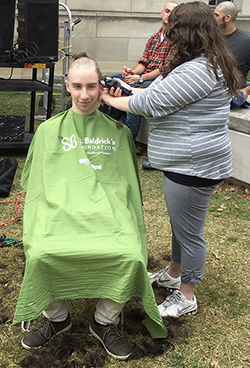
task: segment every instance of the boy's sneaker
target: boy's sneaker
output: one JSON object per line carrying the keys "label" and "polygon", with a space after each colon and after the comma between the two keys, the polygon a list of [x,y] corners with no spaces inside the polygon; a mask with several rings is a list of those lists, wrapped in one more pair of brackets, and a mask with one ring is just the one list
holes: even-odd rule
{"label": "boy's sneaker", "polygon": [[193,315],[197,313],[197,304],[195,296],[193,296],[193,301],[188,300],[179,290],[174,290],[173,294],[169,295],[166,299],[162,304],[158,305],[158,309],[162,317],[179,317],[183,315]]}
{"label": "boy's sneaker", "polygon": [[162,287],[172,292],[173,291],[180,288],[181,281],[181,277],[180,276],[176,278],[172,277],[168,272],[169,266],[168,266],[163,269],[155,273],[153,273],[149,274],[149,277],[151,284],[156,281],[158,286]]}
{"label": "boy's sneaker", "polygon": [[26,349],[36,349],[41,347],[44,345],[53,337],[69,330],[72,326],[72,325],[69,313],[67,317],[64,321],[60,322],[53,322],[46,318],[44,318],[42,322],[36,327],[29,331],[23,339],[22,338],[21,345]]}
{"label": "boy's sneaker", "polygon": [[100,341],[103,345],[108,354],[110,354],[113,358],[121,360],[125,360],[131,355],[131,350],[123,335],[118,328],[114,325],[103,325],[97,324],[93,318],[89,327],[90,333]]}

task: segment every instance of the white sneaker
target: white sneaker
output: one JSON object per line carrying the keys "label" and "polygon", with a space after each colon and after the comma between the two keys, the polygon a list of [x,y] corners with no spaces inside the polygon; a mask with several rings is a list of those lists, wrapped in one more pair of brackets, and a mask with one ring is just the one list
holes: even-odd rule
{"label": "white sneaker", "polygon": [[156,281],[158,285],[159,286],[164,288],[170,291],[173,291],[180,288],[181,281],[181,277],[180,276],[176,278],[172,277],[168,272],[169,266],[168,266],[163,269],[157,272],[153,273],[148,273],[151,284]]}
{"label": "white sneaker", "polygon": [[163,271],[164,270],[160,270],[160,271],[152,273],[150,272],[148,272],[148,274],[151,284],[157,280],[158,276],[159,273]]}
{"label": "white sneaker", "polygon": [[174,290],[173,294],[169,295],[166,299],[162,304],[158,305],[158,309],[162,317],[168,317],[166,316],[175,317],[179,317],[183,315],[193,315],[197,313],[197,302],[195,296],[193,297],[193,301],[188,300],[179,290]]}

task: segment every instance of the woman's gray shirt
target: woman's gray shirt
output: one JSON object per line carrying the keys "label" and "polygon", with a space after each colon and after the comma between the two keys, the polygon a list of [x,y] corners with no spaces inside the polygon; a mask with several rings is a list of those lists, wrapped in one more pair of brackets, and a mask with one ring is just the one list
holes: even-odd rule
{"label": "woman's gray shirt", "polygon": [[222,179],[232,175],[232,149],[227,126],[230,109],[230,103],[231,97],[225,84],[222,72],[218,70],[219,80],[218,82],[212,69],[208,71],[206,65],[207,61],[206,57],[200,57],[176,67],[166,78],[159,77],[145,90],[132,96],[129,101],[129,108],[132,113],[145,116],[150,125],[148,144],[148,157],[152,166],[160,170],[211,179]]}

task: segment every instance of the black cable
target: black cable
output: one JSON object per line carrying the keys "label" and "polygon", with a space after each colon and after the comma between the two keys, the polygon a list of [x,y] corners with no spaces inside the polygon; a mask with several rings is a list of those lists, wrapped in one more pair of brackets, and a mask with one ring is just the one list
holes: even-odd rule
{"label": "black cable", "polygon": [[7,78],[0,77],[0,80],[10,80],[12,78],[14,67],[11,68],[11,73],[9,77]]}

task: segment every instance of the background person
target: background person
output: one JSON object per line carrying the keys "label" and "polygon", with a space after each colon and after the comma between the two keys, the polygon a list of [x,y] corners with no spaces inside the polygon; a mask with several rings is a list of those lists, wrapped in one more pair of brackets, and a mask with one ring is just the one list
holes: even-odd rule
{"label": "background person", "polygon": [[[174,7],[178,5],[176,2],[170,2],[166,4],[161,12],[162,26],[159,31],[152,35],[147,42],[142,56],[139,60],[137,65],[132,69],[132,73],[127,73],[128,66],[123,66],[123,74],[114,74],[110,77],[114,77],[122,79],[132,87],[145,88],[149,86],[153,80],[157,78],[161,74],[160,69],[162,64],[166,62],[167,56],[169,52],[169,45],[167,40],[165,36],[166,31],[168,27],[168,18],[170,14]],[[128,112],[125,123],[131,131],[135,140],[139,130],[140,124],[140,116],[129,113]]]}
{"label": "background person", "polygon": [[234,55],[237,62],[237,66],[242,75],[242,84],[240,90],[243,94],[246,101],[250,93],[250,85],[247,80],[248,75],[250,68],[250,32],[248,32],[239,28],[236,28],[235,23],[237,17],[238,11],[236,6],[233,2],[227,1],[222,2],[215,8],[214,13],[217,23],[222,31],[225,37],[228,46],[231,51]]}
{"label": "background person", "polygon": [[229,115],[231,95],[236,95],[241,82],[241,76],[237,69],[236,62],[228,48],[210,7],[202,2],[189,2],[178,6],[173,9],[169,18],[169,28],[167,34],[174,56],[167,65],[162,75],[143,90],[133,88],[134,95],[127,97],[120,97],[120,90],[115,91],[115,98],[106,91],[101,93],[101,101],[122,110],[145,116],[150,125],[148,143],[148,153],[151,165],[164,172],[164,188],[167,207],[172,229],[172,258],[169,266],[153,276],[152,280],[156,279],[159,285],[175,291],[158,307],[162,316],[178,317],[185,314],[194,314],[197,310],[197,302],[194,294],[195,286],[202,281],[206,258],[206,245],[204,237],[204,225],[211,195],[217,184],[223,179],[232,176],[232,153],[227,124]]}
{"label": "background person", "polygon": [[45,344],[54,336],[71,329],[71,319],[67,309],[66,299],[89,298],[99,298],[94,315],[89,328],[92,335],[97,338],[112,357],[123,360],[127,359],[132,351],[117,326],[124,303],[137,293],[141,294],[144,307],[150,318],[143,322],[154,337],[166,337],[167,333],[161,319],[147,273],[147,247],[146,234],[142,211],[141,196],[134,143],[129,128],[96,110],[100,89],[99,80],[101,75],[98,65],[90,58],[83,56],[77,58],[70,66],[66,86],[72,97],[73,107],[55,116],[39,126],[32,141],[23,171],[21,181],[23,188],[27,191],[24,212],[23,242],[26,258],[25,274],[17,304],[13,323],[35,319],[43,311],[45,318],[39,325],[28,332],[22,340],[22,346],[27,349],[39,348]]}

